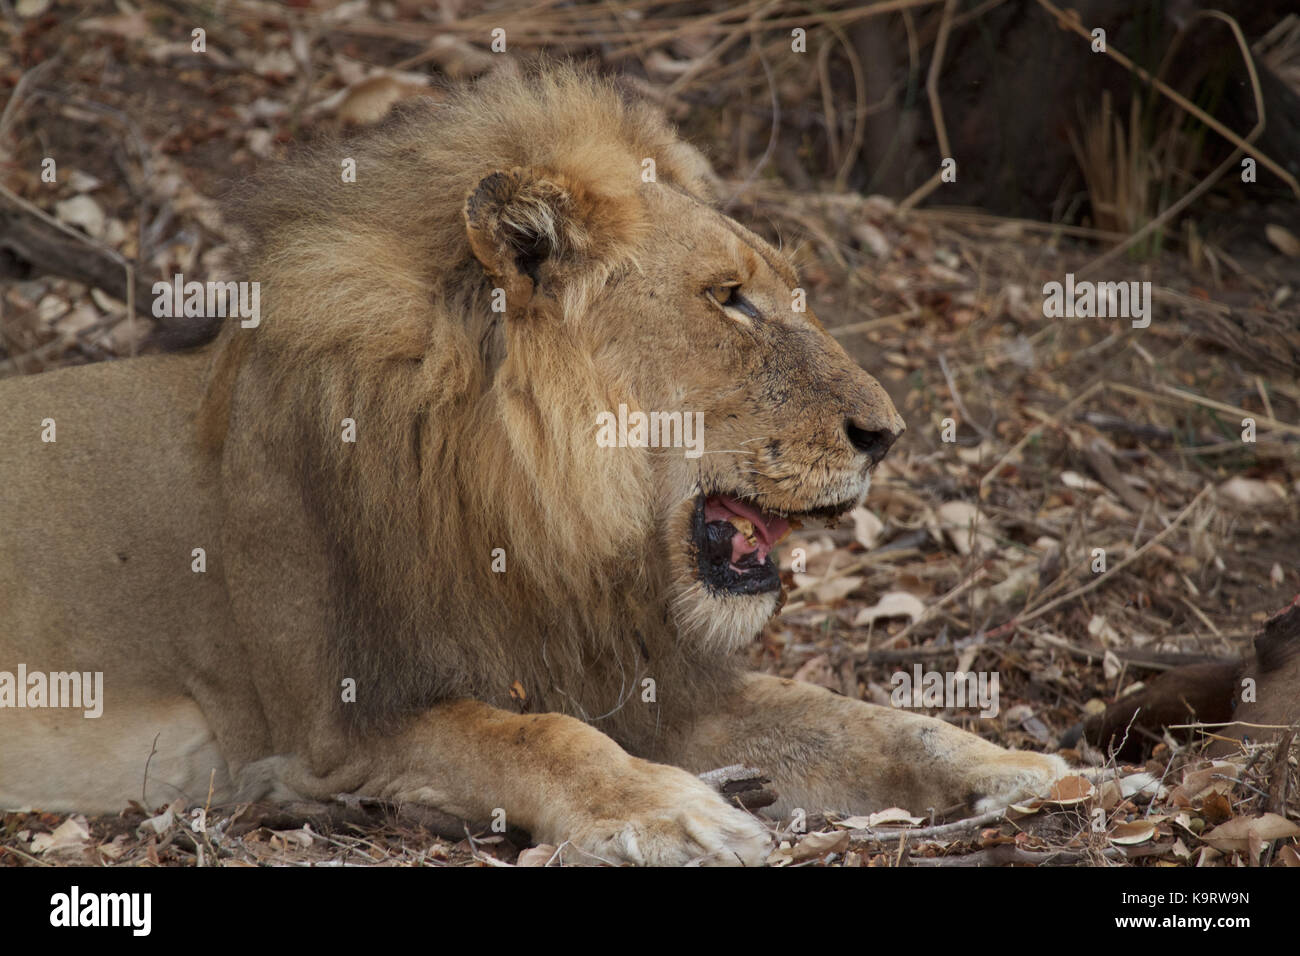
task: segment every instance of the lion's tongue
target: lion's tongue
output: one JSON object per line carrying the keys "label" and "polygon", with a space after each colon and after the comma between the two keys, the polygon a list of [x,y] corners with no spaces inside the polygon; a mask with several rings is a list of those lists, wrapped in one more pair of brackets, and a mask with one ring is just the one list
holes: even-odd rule
{"label": "lion's tongue", "polygon": [[753,524],[755,543],[751,544],[744,533],[738,529],[732,539],[732,563],[736,564],[747,555],[753,553],[758,564],[764,562],[775,543],[782,539],[790,528],[789,522],[783,518],[765,514],[747,504],[726,496],[712,496],[705,500],[705,517],[707,522],[730,521],[737,516]]}

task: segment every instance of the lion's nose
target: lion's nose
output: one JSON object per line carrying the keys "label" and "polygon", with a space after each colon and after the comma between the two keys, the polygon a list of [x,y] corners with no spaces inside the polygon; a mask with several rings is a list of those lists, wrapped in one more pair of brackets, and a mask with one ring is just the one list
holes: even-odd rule
{"label": "lion's nose", "polygon": [[852,419],[847,418],[844,423],[844,430],[849,442],[856,451],[867,456],[873,466],[880,462],[902,432],[902,428],[892,429],[872,429],[863,427]]}

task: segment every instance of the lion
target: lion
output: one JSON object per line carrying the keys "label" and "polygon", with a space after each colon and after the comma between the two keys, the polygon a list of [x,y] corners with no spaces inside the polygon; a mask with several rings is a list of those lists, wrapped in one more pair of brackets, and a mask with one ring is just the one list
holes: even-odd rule
{"label": "lion", "polygon": [[[993,808],[1044,790],[1067,770],[1059,756],[1009,751],[935,718],[845,698],[813,685],[749,672],[743,654],[784,598],[774,549],[795,521],[839,516],[863,502],[874,469],[905,427],[883,386],[854,363],[807,308],[790,258],[715,206],[706,162],[657,111],[583,69],[557,64],[485,77],[339,148],[324,147],[275,173],[245,200],[250,250],[243,279],[260,283],[260,321],[225,320],[202,347],[1,381],[0,661],[44,674],[103,674],[102,716],[51,706],[0,706],[0,806],[117,813],[132,798],[212,802],[361,795],[436,808],[472,822],[497,818],[587,859],[639,864],[762,863],[771,847],[770,827],[702,783],[698,773],[739,763],[761,769],[781,797],[770,811]],[[601,422],[661,414],[657,444],[629,425],[625,441],[597,441]],[[699,452],[673,446],[677,415],[703,425]],[[343,158],[355,161],[355,183],[340,179]]]}

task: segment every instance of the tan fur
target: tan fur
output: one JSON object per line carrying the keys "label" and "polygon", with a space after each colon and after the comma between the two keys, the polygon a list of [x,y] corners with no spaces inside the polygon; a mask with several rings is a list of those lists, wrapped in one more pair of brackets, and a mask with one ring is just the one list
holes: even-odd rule
{"label": "tan fur", "polygon": [[[43,741],[88,734],[88,721],[59,712],[0,710],[0,803],[113,811],[139,792],[120,792],[121,762],[143,771],[155,725],[172,780],[151,773],[150,799],[172,799],[171,784],[195,799],[209,749],[162,718],[177,695],[198,705],[223,755],[221,797],[350,792],[422,801],[479,821],[504,808],[510,823],[600,857],[644,863],[763,859],[765,830],[687,774],[744,759],[774,774],[786,807],[851,810],[995,805],[1044,787],[1064,770],[1058,758],[1008,752],[936,720],[847,700],[810,686],[744,674],[737,653],[776,610],[776,595],[713,594],[695,575],[689,528],[698,491],[742,494],[769,510],[797,512],[861,501],[873,462],[846,439],[846,425],[895,436],[903,425],[884,390],[848,358],[811,313],[791,309],[798,276],[783,254],[710,206],[703,162],[655,113],[567,66],[493,77],[339,150],[323,150],[262,184],[246,203],[252,240],[245,278],[261,283],[261,327],[227,323],[214,344],[197,354],[136,360],[0,383],[5,496],[0,507],[0,667],[103,669],[107,703],[94,733],[114,739],[115,773],[38,766],[18,758]],[[604,448],[595,442],[596,415],[619,408],[704,413],[704,456],[693,460],[676,448]],[[708,289],[737,281],[758,318],[716,304]],[[357,183],[340,183],[339,156],[357,159]],[[40,421],[58,419],[58,443],[40,443]],[[190,570],[194,547],[206,548],[207,572]],[[356,443],[341,441],[344,419],[355,421]],[[347,679],[356,681],[356,703],[341,701]],[[493,312],[494,289],[504,290],[506,312]]]}

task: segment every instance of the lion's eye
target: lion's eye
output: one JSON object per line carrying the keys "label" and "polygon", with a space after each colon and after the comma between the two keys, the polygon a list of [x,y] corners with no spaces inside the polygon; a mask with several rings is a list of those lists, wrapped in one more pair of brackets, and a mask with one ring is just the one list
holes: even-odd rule
{"label": "lion's eye", "polygon": [[757,310],[739,291],[739,284],[732,283],[711,286],[706,293],[711,300],[724,309],[733,309],[750,318],[758,318]]}
{"label": "lion's eye", "polygon": [[732,304],[733,298],[737,293],[738,286],[734,285],[716,285],[709,288],[708,293],[709,297],[715,301],[720,306],[726,307]]}

